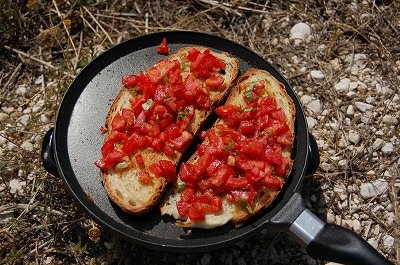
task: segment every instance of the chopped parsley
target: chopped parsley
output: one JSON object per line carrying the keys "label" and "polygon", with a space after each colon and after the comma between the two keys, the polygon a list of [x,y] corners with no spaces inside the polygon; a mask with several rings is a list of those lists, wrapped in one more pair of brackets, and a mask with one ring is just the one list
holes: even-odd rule
{"label": "chopped parsley", "polygon": [[238,203],[242,205],[250,214],[254,214],[254,212],[251,206],[248,202],[243,199],[239,198],[241,199],[238,199]]}
{"label": "chopped parsley", "polygon": [[178,110],[177,118],[180,120],[181,120],[185,117],[189,115],[190,111],[190,110],[186,108],[183,110]]}
{"label": "chopped parsley", "polygon": [[178,191],[180,192],[184,190],[185,188],[185,182],[184,182],[180,180],[177,181]]}
{"label": "chopped parsley", "polygon": [[164,83],[169,83],[169,79],[167,75],[166,74],[163,78]]}
{"label": "chopped parsley", "polygon": [[117,164],[116,164],[115,168],[118,169],[122,169],[127,168],[129,164],[126,162],[121,162]]}
{"label": "chopped parsley", "polygon": [[232,149],[232,147],[233,149],[235,145],[234,141],[231,141],[228,145],[223,147],[221,150],[221,151],[226,152]]}
{"label": "chopped parsley", "polygon": [[253,93],[252,88],[248,87],[250,88],[247,88],[244,94],[246,99],[249,101],[251,101],[253,98]]}

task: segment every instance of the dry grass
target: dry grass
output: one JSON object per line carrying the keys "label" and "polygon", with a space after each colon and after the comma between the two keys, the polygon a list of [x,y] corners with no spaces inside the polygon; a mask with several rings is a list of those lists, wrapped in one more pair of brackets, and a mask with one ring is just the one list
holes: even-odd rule
{"label": "dry grass", "polygon": [[[382,125],[382,118],[386,113],[399,117],[399,110],[388,107],[395,95],[399,95],[400,25],[400,2],[390,0],[355,2],[334,0],[294,1],[216,1],[207,0],[189,1],[139,1],[117,0],[111,4],[102,0],[64,1],[16,1],[16,5],[6,0],[0,0],[0,6],[5,12],[0,15],[0,25],[8,25],[7,32],[0,26],[0,73],[0,106],[5,109],[13,106],[14,110],[0,125],[0,136],[6,139],[0,157],[0,264],[117,264],[196,263],[203,255],[175,255],[159,253],[136,247],[111,235],[100,227],[101,236],[91,239],[88,234],[97,225],[78,209],[65,190],[60,179],[49,174],[41,167],[40,152],[41,139],[54,120],[55,112],[68,85],[81,69],[101,52],[125,40],[148,33],[167,30],[191,30],[216,34],[245,45],[265,57],[288,79],[299,95],[317,95],[328,113],[316,118],[319,124],[311,130],[317,139],[323,140],[328,147],[321,150],[321,160],[333,164],[328,172],[320,170],[305,182],[304,194],[310,207],[322,216],[329,212],[344,216],[351,215],[351,209],[338,208],[339,199],[331,188],[338,185],[355,185],[384,176],[387,169],[392,177],[385,177],[390,183],[389,201],[394,204],[395,224],[389,227],[385,222],[385,217],[373,212],[366,202],[361,202],[361,212],[369,216],[374,224],[380,224],[380,237],[387,234],[399,239],[398,187],[394,184],[399,175],[399,150],[397,146],[392,154],[375,159],[371,146],[375,139],[372,128],[384,130],[384,139],[399,138],[399,127]],[[332,86],[345,75],[345,64],[339,69],[332,67],[331,60],[361,52],[368,56],[368,66],[375,76],[381,76],[385,85],[394,89],[392,93],[375,97],[375,104],[382,112],[360,125],[357,117],[349,124],[345,123],[346,97],[340,98]],[[311,25],[313,36],[312,41],[295,45],[288,39],[290,27],[301,20]],[[357,130],[361,135],[361,141],[355,147],[364,146],[360,153],[339,147],[339,140],[348,134],[349,130]],[[330,203],[321,206],[311,198],[314,193],[322,193],[321,186],[327,183],[331,187],[323,192],[333,193]],[[25,126],[17,126],[17,120],[24,115],[24,109],[33,107],[40,99],[44,105],[36,112],[29,113],[29,120]],[[288,253],[280,264],[301,264],[304,260],[299,259],[305,252]],[[326,77],[323,83],[316,84],[308,75],[310,69],[323,69]],[[386,253],[381,241],[378,249],[393,261],[400,262],[400,248],[398,244],[395,253]],[[248,264],[262,264],[266,259],[255,259],[243,248],[239,248]],[[12,193],[9,184],[12,179],[19,179],[22,184],[20,193]],[[332,156],[339,156],[350,161],[345,168],[332,161]],[[246,246],[263,246],[262,238],[246,241]],[[28,139],[35,145],[30,152],[19,146]],[[15,95],[16,88],[24,84],[29,88],[24,95]],[[239,247],[235,246],[212,254],[215,259],[222,253],[228,254]],[[333,118],[340,124],[334,128],[326,127]],[[268,255],[268,249],[257,251],[262,255]],[[366,175],[369,170],[375,171],[375,175]],[[43,115],[51,122],[42,122]]]}

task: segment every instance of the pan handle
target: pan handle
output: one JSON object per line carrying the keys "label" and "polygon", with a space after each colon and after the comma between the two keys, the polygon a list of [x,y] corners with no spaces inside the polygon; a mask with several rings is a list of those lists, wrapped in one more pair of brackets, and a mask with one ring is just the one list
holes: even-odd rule
{"label": "pan handle", "polygon": [[310,211],[306,208],[292,224],[289,229],[289,234],[295,238],[299,243],[305,247],[308,254],[315,259],[337,262],[352,265],[388,265],[393,264],[388,260],[369,244],[358,235],[352,231],[336,225],[327,224],[323,222]]}
{"label": "pan handle", "polygon": [[59,175],[54,157],[53,142],[54,133],[54,128],[50,128],[47,132],[44,137],[42,144],[41,156],[42,160],[43,166],[47,172],[55,176],[59,177]]}
{"label": "pan handle", "polygon": [[309,133],[308,142],[308,151],[307,164],[306,175],[311,175],[315,173],[319,167],[320,161],[319,151],[317,143],[314,137],[311,133]]}

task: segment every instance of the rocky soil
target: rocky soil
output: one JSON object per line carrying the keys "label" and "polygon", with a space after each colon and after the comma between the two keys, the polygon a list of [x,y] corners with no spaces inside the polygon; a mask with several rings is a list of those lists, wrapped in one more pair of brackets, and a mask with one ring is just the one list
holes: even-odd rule
{"label": "rocky soil", "polygon": [[0,264],[240,264],[326,264],[312,258],[288,236],[265,230],[252,238],[221,250],[197,254],[170,254],[143,249],[116,238],[85,215],[66,193],[61,180],[47,173],[41,166],[40,153],[43,136],[53,125],[62,96],[73,79],[85,65],[105,50],[127,39],[152,32],[167,30],[194,30],[222,36],[242,44],[260,54],[280,71],[294,88],[304,108],[310,130],[317,140],[320,151],[321,164],[316,174],[305,179],[301,190],[308,208],[325,221],[351,229],[394,263],[400,264],[399,225],[400,111],[400,41],[400,5],[398,1],[266,1],[223,1],[222,5],[215,1],[163,1],[147,2],[119,0],[110,5],[105,1],[42,2],[31,1],[0,2],[5,11],[0,17],[0,24],[8,25],[7,32],[0,26],[0,94]]}

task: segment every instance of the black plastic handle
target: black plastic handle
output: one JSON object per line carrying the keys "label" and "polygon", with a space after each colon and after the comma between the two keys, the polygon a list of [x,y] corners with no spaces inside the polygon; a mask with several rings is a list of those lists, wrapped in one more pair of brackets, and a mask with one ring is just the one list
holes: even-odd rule
{"label": "black plastic handle", "polygon": [[308,148],[309,152],[308,153],[307,164],[306,175],[311,175],[315,173],[319,167],[320,161],[319,151],[317,143],[314,137],[311,133],[309,133],[308,144]]}
{"label": "black plastic handle", "polygon": [[53,136],[54,128],[51,128],[45,135],[42,144],[41,156],[42,160],[43,166],[46,170],[48,172],[53,175],[58,177],[59,175],[56,163],[54,157],[53,140]]}
{"label": "black plastic handle", "polygon": [[393,264],[368,243],[355,233],[339,226],[329,224],[325,224],[321,231],[316,236],[308,245],[306,248],[307,253],[312,257],[319,260],[332,261],[352,265],[389,265]]}

